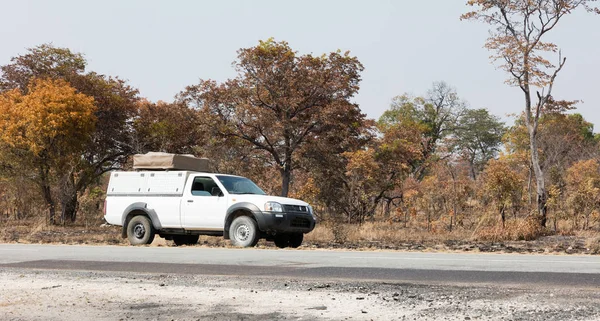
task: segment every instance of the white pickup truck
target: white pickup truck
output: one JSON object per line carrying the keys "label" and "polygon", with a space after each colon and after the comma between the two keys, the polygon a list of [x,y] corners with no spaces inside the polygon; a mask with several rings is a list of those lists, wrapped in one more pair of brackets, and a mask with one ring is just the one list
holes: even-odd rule
{"label": "white pickup truck", "polygon": [[313,230],[315,226],[315,218],[311,206],[305,202],[294,199],[267,195],[255,183],[244,177],[220,174],[190,171],[160,171],[152,170],[134,172],[116,171],[111,173],[105,204],[105,220],[110,224],[122,226],[122,236],[127,237],[132,245],[148,244],[152,242],[156,234],[168,240],[173,240],[176,245],[196,244],[200,235],[222,236],[226,239],[230,239],[233,245],[243,247],[253,247],[261,237],[273,242],[279,247],[297,247],[301,245],[304,234]]}

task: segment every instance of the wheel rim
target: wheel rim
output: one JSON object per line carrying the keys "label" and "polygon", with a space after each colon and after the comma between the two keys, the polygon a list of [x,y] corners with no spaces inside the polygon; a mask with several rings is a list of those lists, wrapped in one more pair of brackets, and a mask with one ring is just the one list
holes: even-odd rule
{"label": "wheel rim", "polygon": [[133,230],[134,234],[135,237],[139,239],[143,238],[145,234],[145,228],[143,224],[139,223],[135,225]]}
{"label": "wheel rim", "polygon": [[237,240],[241,241],[245,241],[249,239],[251,233],[250,229],[247,225],[243,224],[244,225],[240,225],[236,228],[235,235]]}

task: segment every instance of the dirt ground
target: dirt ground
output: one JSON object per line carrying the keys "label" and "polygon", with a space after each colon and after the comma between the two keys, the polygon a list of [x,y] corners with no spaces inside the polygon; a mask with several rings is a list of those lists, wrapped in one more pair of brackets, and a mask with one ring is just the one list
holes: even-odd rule
{"label": "dirt ground", "polygon": [[201,320],[418,320],[600,320],[600,291],[593,289],[516,288],[512,287],[400,284],[340,281],[326,283],[304,280],[174,275],[138,274],[115,272],[32,271],[0,270],[0,315],[2,320]]}

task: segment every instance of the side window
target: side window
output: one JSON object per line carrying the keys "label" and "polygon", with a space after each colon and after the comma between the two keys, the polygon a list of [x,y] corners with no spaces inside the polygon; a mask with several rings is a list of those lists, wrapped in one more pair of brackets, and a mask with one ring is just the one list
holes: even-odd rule
{"label": "side window", "polygon": [[192,186],[191,190],[191,194],[195,196],[218,196],[221,194],[221,190],[217,185],[212,178],[208,177],[195,177]]}

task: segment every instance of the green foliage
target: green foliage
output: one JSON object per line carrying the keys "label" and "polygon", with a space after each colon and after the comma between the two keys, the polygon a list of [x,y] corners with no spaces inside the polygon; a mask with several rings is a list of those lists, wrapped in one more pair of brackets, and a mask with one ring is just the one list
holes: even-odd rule
{"label": "green foliage", "polygon": [[455,131],[455,147],[467,160],[471,166],[471,173],[474,180],[477,173],[481,171],[485,165],[490,159],[495,158],[500,150],[501,141],[505,131],[504,123],[499,120],[499,117],[492,115],[485,109],[467,109],[459,119],[457,127]]}
{"label": "green foliage", "polygon": [[455,90],[444,82],[435,82],[425,97],[412,97],[406,94],[394,98],[390,109],[384,112],[377,123],[383,133],[391,126],[396,125],[409,128],[419,132],[421,136],[421,157],[411,163],[413,176],[423,180],[427,169],[435,160],[436,152],[443,139],[454,133],[458,120],[465,110],[466,103],[460,99]]}

